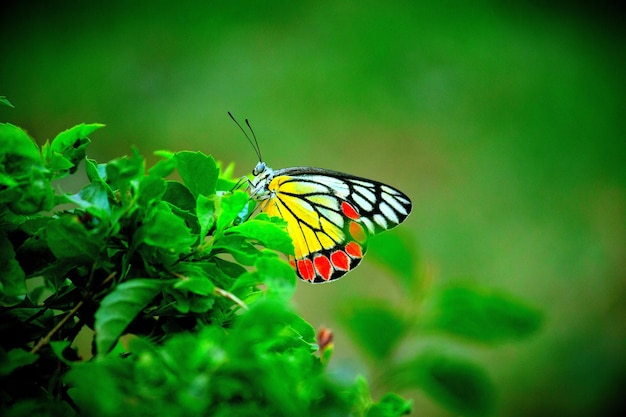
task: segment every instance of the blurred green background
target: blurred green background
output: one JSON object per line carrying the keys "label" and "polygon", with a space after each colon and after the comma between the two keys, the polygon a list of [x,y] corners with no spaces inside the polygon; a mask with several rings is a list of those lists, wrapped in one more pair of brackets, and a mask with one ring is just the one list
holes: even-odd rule
{"label": "blurred green background", "polygon": [[[203,151],[226,163],[236,162],[236,175],[248,173],[257,161],[254,152],[225,112],[251,119],[266,163],[275,168],[304,165],[325,167],[388,182],[412,196],[415,209],[399,232],[419,246],[419,269],[428,271],[435,285],[460,278],[513,294],[544,310],[543,330],[531,339],[488,350],[470,346],[466,350],[485,366],[499,388],[498,415],[606,415],[621,399],[621,388],[626,382],[626,138],[626,49],[618,9],[606,9],[610,3],[484,1],[420,4],[410,1],[362,2],[338,1],[213,2],[199,3],[152,1],[120,2],[23,2],[2,8],[0,29],[0,95],[6,95],[17,109],[2,108],[2,119],[25,128],[39,143],[80,122],[104,122],[107,128],[93,135],[89,155],[101,162],[129,153],[133,145],[146,155],[158,149]],[[367,373],[366,365],[336,320],[337,311],[357,295],[398,301],[398,288],[388,273],[368,257],[359,269],[333,285],[299,285],[295,305],[314,326],[327,325],[335,330],[336,344],[332,366]],[[444,416],[448,413],[417,393],[415,415]]]}

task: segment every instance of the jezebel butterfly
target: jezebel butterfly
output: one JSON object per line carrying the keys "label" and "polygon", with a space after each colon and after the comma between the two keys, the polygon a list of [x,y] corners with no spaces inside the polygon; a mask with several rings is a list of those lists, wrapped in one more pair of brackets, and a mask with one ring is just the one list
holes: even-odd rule
{"label": "jezebel butterfly", "polygon": [[[313,283],[324,283],[340,278],[359,264],[367,249],[367,241],[370,236],[392,228],[403,222],[411,211],[412,203],[404,193],[388,185],[375,181],[339,172],[319,168],[299,167],[272,170],[262,160],[256,138],[246,118],[246,123],[253,134],[254,142],[245,134],[257,153],[259,161],[252,172],[254,178],[248,181],[250,194],[260,205],[260,210],[271,216],[281,217],[287,224],[287,230],[293,241],[296,255],[290,262],[301,280]],[[230,113],[231,117],[246,134]]]}

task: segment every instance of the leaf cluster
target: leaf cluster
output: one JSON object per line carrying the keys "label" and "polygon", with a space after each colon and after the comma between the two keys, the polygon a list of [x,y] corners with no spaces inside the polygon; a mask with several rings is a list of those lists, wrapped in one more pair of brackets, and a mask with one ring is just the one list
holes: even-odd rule
{"label": "leaf cluster", "polygon": [[[363,379],[347,385],[333,382],[325,371],[327,356],[320,358],[314,329],[289,308],[289,300],[295,289],[295,273],[281,254],[291,254],[294,248],[281,220],[260,216],[249,219],[255,204],[213,157],[197,152],[158,153],[160,160],[148,169],[140,152],[102,164],[85,157],[90,135],[103,127],[99,124],[81,124],[63,132],[39,148],[22,128],[6,123],[0,125],[0,405],[2,415],[166,415],[170,416],[205,415],[317,415],[398,416],[409,412],[411,403],[391,393],[375,404]],[[88,183],[73,195],[54,191],[63,177],[85,175]]]}
{"label": "leaf cluster", "polygon": [[432,285],[433,278],[420,269],[415,257],[417,250],[398,233],[387,233],[375,237],[371,243],[370,253],[388,268],[400,289],[402,300],[392,303],[387,300],[363,299],[347,300],[345,309],[338,311],[338,316],[361,350],[373,363],[373,369],[383,370],[373,382],[374,386],[382,386],[396,390],[417,389],[457,415],[480,416],[492,414],[496,405],[496,389],[487,371],[468,354],[468,350],[490,348],[529,337],[539,329],[543,318],[541,312],[508,294],[470,284],[462,280],[454,280],[445,285]]}

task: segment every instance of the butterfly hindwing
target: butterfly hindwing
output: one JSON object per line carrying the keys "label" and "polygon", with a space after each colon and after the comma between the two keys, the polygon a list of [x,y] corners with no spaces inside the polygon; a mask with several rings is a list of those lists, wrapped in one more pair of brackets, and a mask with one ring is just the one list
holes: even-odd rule
{"label": "butterfly hindwing", "polygon": [[314,283],[325,282],[337,279],[357,266],[366,252],[368,236],[395,227],[407,217],[411,209],[410,199],[397,189],[378,182],[338,172],[315,168],[303,168],[299,167],[273,171],[263,186],[265,200],[262,204],[262,210],[271,216],[281,216],[287,223],[287,230],[294,242],[295,256],[291,261],[301,279]]}

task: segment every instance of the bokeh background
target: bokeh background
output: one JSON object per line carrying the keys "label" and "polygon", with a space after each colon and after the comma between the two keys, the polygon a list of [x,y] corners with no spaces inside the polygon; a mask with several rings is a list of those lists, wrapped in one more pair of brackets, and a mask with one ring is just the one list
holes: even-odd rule
{"label": "bokeh background", "polygon": [[[620,401],[626,378],[626,78],[623,14],[609,3],[508,1],[440,2],[384,1],[165,2],[167,1],[25,2],[3,6],[0,15],[0,90],[17,108],[1,108],[1,119],[24,127],[39,143],[80,122],[102,122],[108,127],[93,135],[89,155],[101,162],[130,153],[134,145],[146,156],[157,150],[201,150],[226,163],[235,162],[237,176],[250,172],[257,156],[225,112],[251,119],[266,163],[275,168],[304,165],[334,169],[389,182],[413,198],[414,212],[398,232],[417,248],[416,262],[437,283],[462,279],[515,295],[545,312],[544,328],[532,338],[490,350],[470,349],[499,387],[497,415],[606,415]],[[367,257],[359,269],[333,285],[299,285],[294,304],[313,325],[333,327],[337,338],[332,366],[373,373],[337,321],[336,312],[357,296],[397,300],[399,290],[388,273]],[[448,412],[416,393],[415,415],[446,416]]]}

